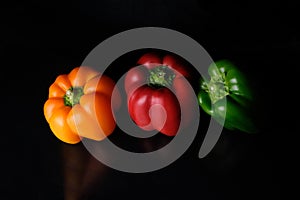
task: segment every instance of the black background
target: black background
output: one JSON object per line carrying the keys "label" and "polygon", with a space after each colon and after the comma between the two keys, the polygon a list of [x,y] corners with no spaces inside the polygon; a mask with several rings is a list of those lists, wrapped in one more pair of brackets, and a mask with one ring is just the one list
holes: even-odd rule
{"label": "black background", "polygon": [[[297,100],[293,86],[298,86],[297,82],[299,46],[299,33],[296,28],[299,24],[297,17],[297,3],[276,0],[266,4],[250,1],[169,1],[165,0],[143,1],[134,0],[126,1],[104,1],[89,0],[80,2],[38,1],[13,2],[1,5],[1,104],[2,121],[1,164],[0,199],[16,199],[23,198],[44,200],[49,199],[63,199],[64,193],[74,195],[74,199],[113,199],[117,198],[132,199],[286,199],[290,192],[283,189],[292,182],[288,179],[293,176],[291,170],[298,157],[291,159],[291,152],[296,152],[296,146],[292,146],[292,139],[299,129],[295,129],[298,118],[290,115],[296,112]],[[73,68],[80,65],[87,54],[104,39],[122,31],[142,26],[158,26],[177,30],[193,38],[205,48],[214,60],[226,58],[236,62],[249,76],[258,95],[259,105],[255,111],[261,123],[261,131],[257,134],[251,135],[244,133],[224,130],[219,141],[211,153],[203,159],[198,159],[197,155],[201,142],[201,135],[180,159],[169,166],[158,171],[144,174],[132,174],[117,171],[104,166],[93,159],[81,145],[67,145],[60,142],[51,132],[43,115],[43,105],[47,98],[49,86],[59,74],[67,73]],[[164,140],[163,136],[153,142]]]}

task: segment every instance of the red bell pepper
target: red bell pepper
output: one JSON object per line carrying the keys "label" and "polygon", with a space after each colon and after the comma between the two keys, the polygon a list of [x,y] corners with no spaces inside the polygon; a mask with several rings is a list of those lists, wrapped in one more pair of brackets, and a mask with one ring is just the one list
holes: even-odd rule
{"label": "red bell pepper", "polygon": [[194,96],[194,91],[189,82],[190,74],[188,68],[180,58],[172,55],[159,56],[159,55],[152,53],[147,53],[138,60],[137,64],[142,66],[132,68],[127,73],[125,79],[125,88],[127,96],[128,110],[131,118],[139,127],[145,130],[157,130],[166,135],[173,136],[177,133],[182,122],[182,127],[188,126],[194,116],[195,109],[193,109],[193,105],[197,105],[197,100]]}

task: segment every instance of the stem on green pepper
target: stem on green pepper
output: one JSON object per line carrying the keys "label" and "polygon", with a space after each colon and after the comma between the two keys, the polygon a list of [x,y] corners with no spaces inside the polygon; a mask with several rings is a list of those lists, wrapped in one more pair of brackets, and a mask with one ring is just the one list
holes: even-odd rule
{"label": "stem on green pepper", "polygon": [[211,80],[208,82],[204,81],[200,88],[204,89],[208,93],[213,104],[222,99],[226,96],[229,95],[229,89],[225,81],[225,74],[221,72],[217,74],[216,74],[213,76],[211,76]]}

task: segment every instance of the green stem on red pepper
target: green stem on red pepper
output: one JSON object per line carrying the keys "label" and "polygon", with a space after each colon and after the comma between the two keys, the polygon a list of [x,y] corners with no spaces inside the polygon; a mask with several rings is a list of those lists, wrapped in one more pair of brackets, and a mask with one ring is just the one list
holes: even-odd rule
{"label": "green stem on red pepper", "polygon": [[148,79],[148,83],[150,86],[159,87],[171,87],[173,83],[175,76],[174,72],[169,68],[166,66],[162,65],[160,66],[154,67],[154,68],[149,70],[150,74]]}

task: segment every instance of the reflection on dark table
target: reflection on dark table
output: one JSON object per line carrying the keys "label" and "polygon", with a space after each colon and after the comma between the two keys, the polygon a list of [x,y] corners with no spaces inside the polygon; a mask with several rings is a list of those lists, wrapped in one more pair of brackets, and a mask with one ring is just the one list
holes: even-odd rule
{"label": "reflection on dark table", "polygon": [[[63,184],[64,196],[66,200],[97,199],[113,199],[117,198],[146,199],[178,199],[179,197],[196,198],[201,197],[205,199],[252,199],[256,197],[257,193],[262,192],[260,197],[265,197],[266,193],[272,192],[264,184],[271,184],[269,182],[273,172],[268,167],[266,162],[260,152],[258,152],[261,147],[254,143],[255,137],[250,136],[243,133],[237,132],[232,133],[225,130],[214,150],[206,158],[200,159],[197,156],[201,139],[197,139],[191,148],[178,160],[166,167],[157,171],[142,174],[138,174],[122,172],[112,169],[104,165],[94,158],[85,148],[82,143],[74,145],[61,144],[62,150]],[[152,138],[139,143],[133,141],[131,151],[148,152],[160,148],[169,142],[170,138],[161,135],[157,135]],[[108,138],[117,143],[115,140],[120,139],[119,144],[125,144],[129,142],[121,133],[114,133],[115,137]]]}
{"label": "reflection on dark table", "polygon": [[63,181],[63,187],[65,200],[77,200],[84,199],[93,193],[97,189],[101,188],[102,183],[105,179],[107,168],[104,166],[88,153],[81,143],[80,144],[74,145],[62,144]]}

